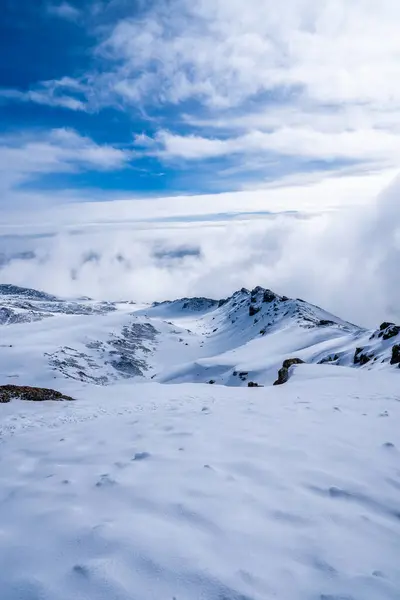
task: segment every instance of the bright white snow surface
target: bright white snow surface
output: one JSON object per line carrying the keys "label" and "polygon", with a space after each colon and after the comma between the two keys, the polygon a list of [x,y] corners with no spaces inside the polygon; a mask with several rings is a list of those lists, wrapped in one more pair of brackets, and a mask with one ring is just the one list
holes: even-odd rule
{"label": "bright white snow surface", "polygon": [[57,388],[73,394],[78,400],[72,403],[25,403],[17,400],[0,407],[0,596],[2,600],[264,600],[397,600],[400,596],[400,398],[397,373],[351,369],[337,366],[300,365],[285,386],[252,389],[200,384],[163,385],[158,383],[116,384],[105,387],[58,379]]}

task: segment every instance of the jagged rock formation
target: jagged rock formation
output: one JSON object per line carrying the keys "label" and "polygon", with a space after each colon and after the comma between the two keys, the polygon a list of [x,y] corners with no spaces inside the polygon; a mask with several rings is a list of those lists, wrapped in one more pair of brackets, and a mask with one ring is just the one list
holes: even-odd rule
{"label": "jagged rock formation", "polygon": [[396,325],[392,323],[385,322],[381,324],[379,334],[378,332],[378,337],[382,337],[383,340],[387,340],[393,337],[396,337],[400,332],[400,326]]}
{"label": "jagged rock formation", "polygon": [[372,360],[373,356],[373,355],[363,352],[363,348],[358,347],[355,351],[354,358],[354,364],[363,366],[370,362]]}

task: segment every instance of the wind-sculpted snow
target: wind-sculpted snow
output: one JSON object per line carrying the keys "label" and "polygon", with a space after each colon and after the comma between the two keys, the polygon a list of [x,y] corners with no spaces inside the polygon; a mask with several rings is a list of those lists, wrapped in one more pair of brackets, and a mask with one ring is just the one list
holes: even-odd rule
{"label": "wind-sculpted snow", "polygon": [[67,379],[59,389],[77,399],[72,403],[25,403],[17,400],[0,406],[0,589],[3,600],[173,600],[294,600],[397,600],[400,587],[399,422],[398,380],[394,373],[369,372],[323,365],[301,365],[286,386],[249,390],[200,385],[167,386],[122,384],[101,388]]}

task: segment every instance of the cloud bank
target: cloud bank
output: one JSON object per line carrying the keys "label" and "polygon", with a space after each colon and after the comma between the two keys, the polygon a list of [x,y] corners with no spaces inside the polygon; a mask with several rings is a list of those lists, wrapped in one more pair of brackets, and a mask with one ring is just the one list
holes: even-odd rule
{"label": "cloud bank", "polygon": [[[204,216],[200,222],[187,215],[181,220],[177,215],[169,221],[163,221],[160,210],[158,221],[125,219],[122,209],[119,215],[115,205],[98,205],[105,212],[90,222],[88,212],[79,227],[74,210],[85,216],[85,206],[79,205],[64,212],[64,223],[39,234],[37,228],[30,238],[14,225],[0,239],[0,248],[3,253],[1,280],[40,288],[63,295],[86,295],[101,298],[149,301],[196,295],[224,297],[243,286],[251,287],[260,284],[291,296],[304,298],[356,323],[373,326],[388,318],[400,319],[400,279],[397,274],[400,255],[400,181],[396,180],[372,201],[366,190],[358,189],[357,207],[318,212],[313,211],[237,214],[221,220]],[[313,187],[303,189],[292,188],[292,194],[312,193]],[[114,211],[114,220],[110,220],[110,210]]]}

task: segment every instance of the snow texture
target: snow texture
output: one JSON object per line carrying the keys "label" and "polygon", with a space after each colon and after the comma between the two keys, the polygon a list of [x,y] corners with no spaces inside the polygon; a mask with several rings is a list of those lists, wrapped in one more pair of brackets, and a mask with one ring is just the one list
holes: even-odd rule
{"label": "snow texture", "polygon": [[[400,405],[398,364],[389,364],[393,346],[398,343],[398,333],[391,323],[370,332],[345,322],[301,300],[288,300],[262,288],[239,291],[226,301],[185,300],[144,307],[123,301],[109,306],[86,299],[65,300],[17,290],[3,294],[1,306],[26,315],[40,311],[48,317],[1,326],[0,360],[1,382],[46,386],[77,399],[73,402],[26,402],[16,399],[0,406],[0,598],[6,600],[278,600],[398,600],[400,587]],[[284,386],[271,386],[284,359],[296,356],[307,362],[291,367],[290,379]],[[363,365],[354,360],[355,356],[372,355]],[[250,379],[266,387],[247,389]],[[20,308],[23,296],[31,306]]]}
{"label": "snow texture", "polygon": [[159,384],[98,386],[78,384],[64,386],[77,397],[76,403],[34,404],[15,401],[1,407],[0,446],[0,581],[1,597],[10,600],[151,600],[155,599],[260,600],[271,598],[309,600],[397,600],[400,587],[400,507],[399,432],[400,407],[397,375],[326,366],[301,365],[286,386],[253,390],[190,384],[166,387]]}

